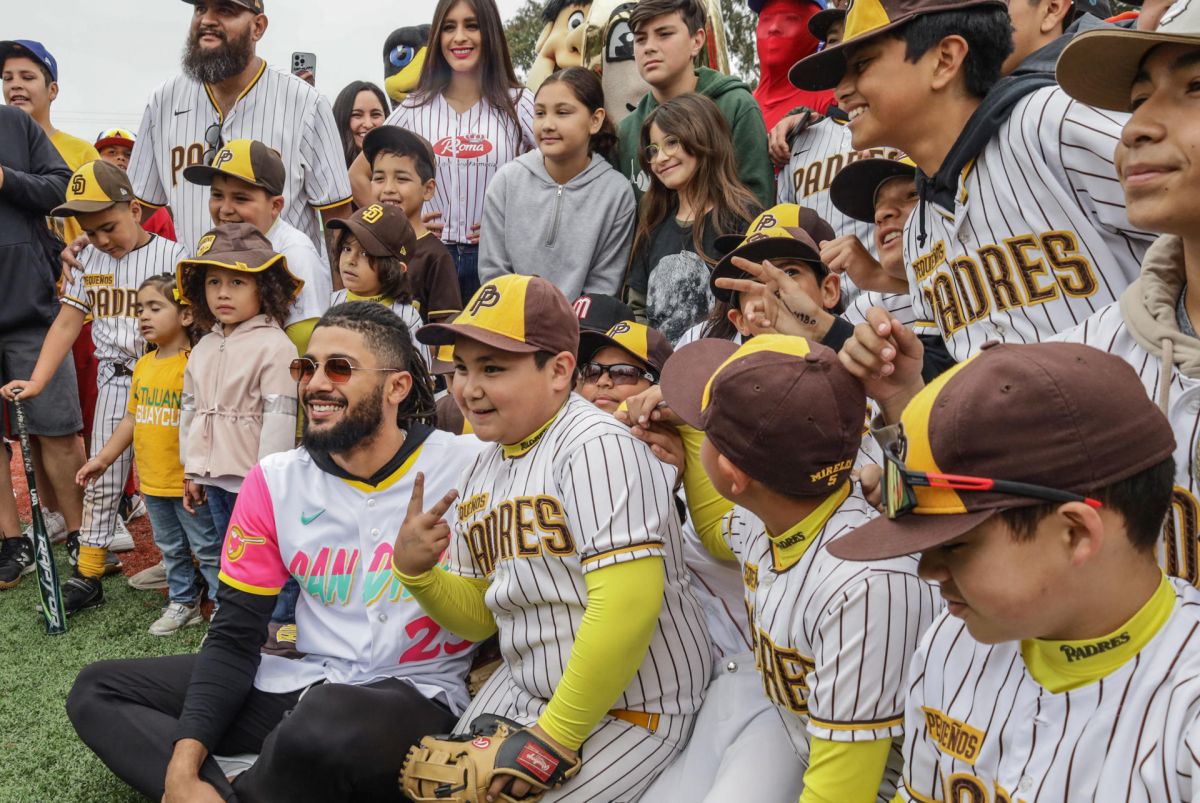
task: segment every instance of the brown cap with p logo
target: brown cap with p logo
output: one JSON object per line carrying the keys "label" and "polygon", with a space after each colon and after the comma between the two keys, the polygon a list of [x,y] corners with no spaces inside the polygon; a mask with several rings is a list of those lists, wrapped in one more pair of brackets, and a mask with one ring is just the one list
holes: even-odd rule
{"label": "brown cap with p logo", "polygon": [[285,183],[285,168],[280,154],[260,141],[247,139],[231,140],[215,154],[211,165],[193,165],[183,171],[184,179],[194,184],[210,186],[215,175],[230,176],[266,190],[272,196],[283,195]]}
{"label": "brown cap with p logo", "polygon": [[563,352],[577,353],[579,341],[579,320],[561,292],[548,280],[535,276],[507,274],[485,283],[467,303],[463,311],[451,323],[429,324],[416,331],[416,339],[428,345],[452,345],[460,337],[474,340],[504,351],[523,353],[546,351],[556,354]]}

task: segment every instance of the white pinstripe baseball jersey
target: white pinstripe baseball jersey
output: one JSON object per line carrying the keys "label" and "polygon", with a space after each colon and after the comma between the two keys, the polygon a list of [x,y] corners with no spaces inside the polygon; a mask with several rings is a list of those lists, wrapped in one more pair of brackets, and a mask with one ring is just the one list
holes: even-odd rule
{"label": "white pinstripe baseball jersey", "polygon": [[[1176,438],[1175,461],[1175,484],[1172,503],[1164,528],[1164,536],[1159,546],[1160,564],[1166,572],[1200,587],[1200,479],[1200,387],[1200,378],[1188,377],[1174,363],[1171,368],[1170,393],[1166,414]],[[1146,351],[1131,334],[1122,317],[1119,304],[1115,303],[1104,308],[1077,327],[1054,338],[1089,345],[1123,358],[1138,374],[1150,398],[1157,399],[1163,366],[1161,358]]]}
{"label": "white pinstripe baseball jersey", "polygon": [[802,132],[793,142],[790,160],[786,168],[780,170],[777,179],[778,203],[794,203],[812,209],[833,228],[838,236],[853,234],[874,254],[873,232],[873,225],[846,216],[833,205],[829,192],[833,180],[846,165],[865,158],[899,158],[902,154],[896,149],[883,147],[857,151],[852,146],[850,133],[845,125],[831,118],[825,118]]}
{"label": "white pinstripe baseball jersey", "polygon": [[499,444],[483,452],[465,474],[459,502],[450,515],[455,524],[451,570],[466,576],[491,580],[484,600],[498,624],[500,648],[511,673],[519,710],[533,710],[555,693],[586,607],[585,573],[619,563],[656,556],[664,561],[665,580],[663,605],[647,656],[613,708],[665,714],[691,714],[698,710],[713,664],[701,607],[687,585],[680,526],[672,492],[674,469],[665,466],[616,419],[573,394],[536,443],[520,457],[508,458]]}
{"label": "white pinstripe baseball jersey", "polygon": [[315,89],[300,79],[264,64],[259,74],[243,92],[228,115],[223,119],[206,85],[180,73],[153,91],[145,111],[129,166],[129,174],[136,196],[154,206],[171,206],[179,239],[190,251],[211,225],[207,187],[183,180],[183,168],[201,163],[214,140],[209,130],[219,125],[221,143],[237,139],[256,139],[277,150],[282,156],[286,174],[282,217],[312,240],[319,253],[325,252],[317,209],[341,204],[350,198],[351,191],[342,148],[329,104]]}
{"label": "white pinstripe baseball jersey", "polygon": [[[1052,693],[1032,677],[1023,658],[1023,642],[982,645],[970,638],[963,622],[945,613],[934,622],[913,658],[906,710],[903,783],[898,797],[905,801],[953,801],[957,803],[1010,803],[1051,800],[1138,803],[1200,800],[1200,613],[1200,592],[1175,578],[1161,588],[1170,617],[1141,650],[1110,674],[1072,690]],[[1127,630],[1093,648],[1061,653],[1066,661],[1081,664],[1105,654],[1108,646],[1128,642],[1132,634]]]}
{"label": "white pinstripe baseball jersey", "polygon": [[1127,115],[1103,111],[1080,104],[1052,85],[1023,97],[977,158],[962,171],[953,210],[926,201],[917,205],[905,228],[904,254],[917,315],[936,322],[952,356],[959,362],[973,355],[986,341],[1035,342],[1073,326],[1113,300],[1138,274],[1142,257],[1153,236],[1134,228],[1126,218],[1123,194],[1111,158]]}
{"label": "white pinstripe baseball jersey", "polygon": [[265,234],[273,250],[284,255],[289,271],[304,282],[299,295],[291,306],[285,327],[301,321],[320,317],[328,307],[332,289],[332,275],[324,254],[324,249],[318,250],[309,237],[280,217]]}
{"label": "white pinstripe baseball jersey", "polygon": [[[417,309],[410,304],[391,302],[386,304],[401,320],[407,327],[416,352],[424,359],[427,366],[431,366],[432,356],[428,346],[416,340],[415,334],[424,324]],[[385,303],[380,299],[364,299],[356,296],[352,297],[347,289],[342,289],[333,293],[329,304],[330,307],[354,300],[373,300],[379,303]]]}
{"label": "white pinstripe baseball jersey", "polygon": [[464,679],[471,662],[472,646],[437,625],[410,596],[391,572],[393,541],[406,514],[415,475],[424,472],[426,493],[444,495],[484,445],[476,439],[431,430],[414,452],[376,485],[339,477],[322,469],[304,448],[273,454],[259,462],[243,483],[224,544],[220,575],[222,582],[250,594],[275,595],[290,576],[296,579],[302,591],[297,609],[297,647],[307,655],[295,660],[264,655],[254,685],[267,692],[287,692],[321,681],[358,684],[384,677],[405,677],[428,697],[440,697],[453,711],[461,711],[468,702]]}
{"label": "white pinstripe baseball jersey", "polygon": [[88,246],[78,255],[84,269],[74,271],[72,282],[65,287],[61,302],[93,316],[92,334],[97,360],[124,364],[129,370],[145,352],[146,344],[140,332],[137,308],[137,289],[145,279],[158,274],[174,274],[177,263],[188,256],[181,244],[151,234],[148,243],[116,260],[93,246]]}
{"label": "white pinstripe baseball jersey", "polygon": [[[756,661],[766,695],[782,712],[796,751],[807,762],[810,735],[827,740],[850,742],[897,737],[902,733],[904,692],[908,665],[920,637],[942,607],[933,588],[917,577],[917,559],[912,556],[868,563],[854,563],[834,558],[824,546],[870,520],[876,511],[846,484],[803,522],[775,539],[769,536],[763,522],[746,509],[736,506],[722,522],[724,536],[742,568],[745,598],[750,617]],[[890,800],[900,773],[899,751],[893,750],[878,800]]]}
{"label": "white pinstripe baseball jersey", "polygon": [[533,94],[526,89],[513,92],[520,124],[516,127],[507,113],[482,100],[461,115],[455,111],[440,94],[425,105],[418,105],[418,98],[412,94],[392,112],[385,123],[402,127],[422,136],[433,145],[437,163],[437,190],[424,211],[441,213],[445,224],[442,239],[446,242],[467,243],[472,226],[483,221],[485,197],[488,184],[500,167],[537,146],[532,132]]}

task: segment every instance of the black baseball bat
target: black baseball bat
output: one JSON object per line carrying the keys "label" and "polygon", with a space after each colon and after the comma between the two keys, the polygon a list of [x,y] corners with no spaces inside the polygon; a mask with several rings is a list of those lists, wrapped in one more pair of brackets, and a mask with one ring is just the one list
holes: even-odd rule
{"label": "black baseball bat", "polygon": [[30,496],[36,571],[42,603],[41,607],[47,634],[56,635],[65,633],[67,629],[65,614],[57,572],[39,501],[26,418],[22,403],[15,398],[13,403],[24,468]]}

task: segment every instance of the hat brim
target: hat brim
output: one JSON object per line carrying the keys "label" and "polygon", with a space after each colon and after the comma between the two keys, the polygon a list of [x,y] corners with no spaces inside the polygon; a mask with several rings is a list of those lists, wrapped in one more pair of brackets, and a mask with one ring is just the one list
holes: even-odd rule
{"label": "hat brim", "polygon": [[503,351],[519,353],[534,353],[542,349],[538,345],[529,344],[487,329],[470,324],[444,323],[427,324],[416,331],[416,339],[424,344],[433,346],[454,345],[460,337],[476,341]]}
{"label": "hat brim", "polygon": [[1145,58],[1152,49],[1163,44],[1184,44],[1200,48],[1200,36],[1193,34],[1175,34],[1114,28],[1085,31],[1073,38],[1059,58],[1056,68],[1056,77],[1063,90],[1071,97],[1085,104],[1112,111],[1128,112],[1131,104],[1130,94],[1137,72]]}
{"label": "hat brim", "polygon": [[579,363],[587,361],[601,349],[607,347],[615,347],[628,354],[642,364],[654,374],[659,375],[662,371],[657,369],[645,358],[637,354],[624,345],[604,333],[593,330],[581,330],[578,351]]}
{"label": "hat brim", "polygon": [[70,217],[80,214],[85,214],[104,211],[116,205],[119,201],[86,201],[78,200],[62,204],[51,211],[50,215],[56,217]]}
{"label": "hat brim", "polygon": [[896,519],[879,516],[848,534],[829,543],[826,548],[834,557],[854,561],[875,561],[919,553],[954,539],[985,522],[1001,511],[995,508],[958,514],[931,515],[909,514]]}
{"label": "hat brim", "polygon": [[244,273],[259,274],[277,265],[297,283],[290,300],[298,297],[305,283],[287,267],[284,254],[278,253],[271,258],[260,264],[255,265],[260,258],[261,251],[244,251],[240,252],[226,252],[219,254],[219,258],[193,258],[181,260],[176,267],[177,284],[180,289],[180,299],[191,304],[193,299],[187,299],[183,291],[186,273],[196,268],[217,267]]}
{"label": "hat brim", "polygon": [[660,380],[664,401],[684,422],[696,429],[703,429],[701,404],[704,390],[716,370],[738,350],[738,345],[729,340],[713,338],[706,338],[692,342],[675,352],[667,361]]}
{"label": "hat brim", "polygon": [[845,19],[847,12],[843,9],[827,8],[811,16],[808,25],[808,29],[815,38],[822,42],[826,41],[829,30],[834,24]]}
{"label": "hat brim", "polygon": [[370,256],[379,258],[388,257],[402,259],[391,252],[370,228],[357,219],[353,218],[346,219],[335,219],[326,224],[327,228],[334,229],[340,229],[348,231],[356,237],[366,253]]}
{"label": "hat brim", "polygon": [[93,147],[98,151],[111,146],[118,146],[125,147],[131,150],[134,146],[134,141],[121,137],[109,137],[96,141]]}
{"label": "hat brim", "polygon": [[821,262],[819,254],[801,241],[790,237],[764,237],[741,246],[726,254],[713,269],[710,275],[710,288],[715,298],[725,303],[732,303],[735,295],[735,291],[717,287],[716,282],[717,278],[746,278],[750,275],[733,265],[732,259],[739,257],[757,263],[770,260],[799,259],[809,264],[820,279],[829,273],[828,267]]}
{"label": "hat brim", "polygon": [[859,221],[874,224],[875,220],[875,200],[880,186],[887,180],[906,176],[915,180],[916,168],[896,160],[884,159],[867,159],[851,163],[841,170],[831,183],[829,197],[835,207],[845,215]]}
{"label": "hat brim", "polygon": [[214,177],[218,175],[232,178],[262,189],[273,196],[281,195],[283,192],[276,192],[274,188],[268,187],[262,181],[253,180],[238,174],[207,165],[193,165],[184,169],[183,176],[189,183],[204,186],[211,186]]}
{"label": "hat brim", "polygon": [[35,52],[31,50],[24,44],[15,40],[0,41],[0,69],[8,58],[15,55],[19,57],[27,58],[33,61],[50,76],[52,82],[57,82],[57,77]]}

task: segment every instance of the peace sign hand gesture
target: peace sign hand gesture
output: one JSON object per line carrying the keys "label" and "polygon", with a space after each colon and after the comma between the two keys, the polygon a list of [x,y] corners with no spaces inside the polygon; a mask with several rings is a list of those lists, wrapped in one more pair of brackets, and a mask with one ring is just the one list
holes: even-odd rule
{"label": "peace sign hand gesture", "polygon": [[430,570],[436,565],[449,545],[450,535],[450,525],[443,517],[458,496],[458,491],[452,489],[428,510],[423,510],[424,474],[419,472],[415,477],[411,497],[407,512],[394,544],[393,565],[398,571],[407,576],[418,576]]}

